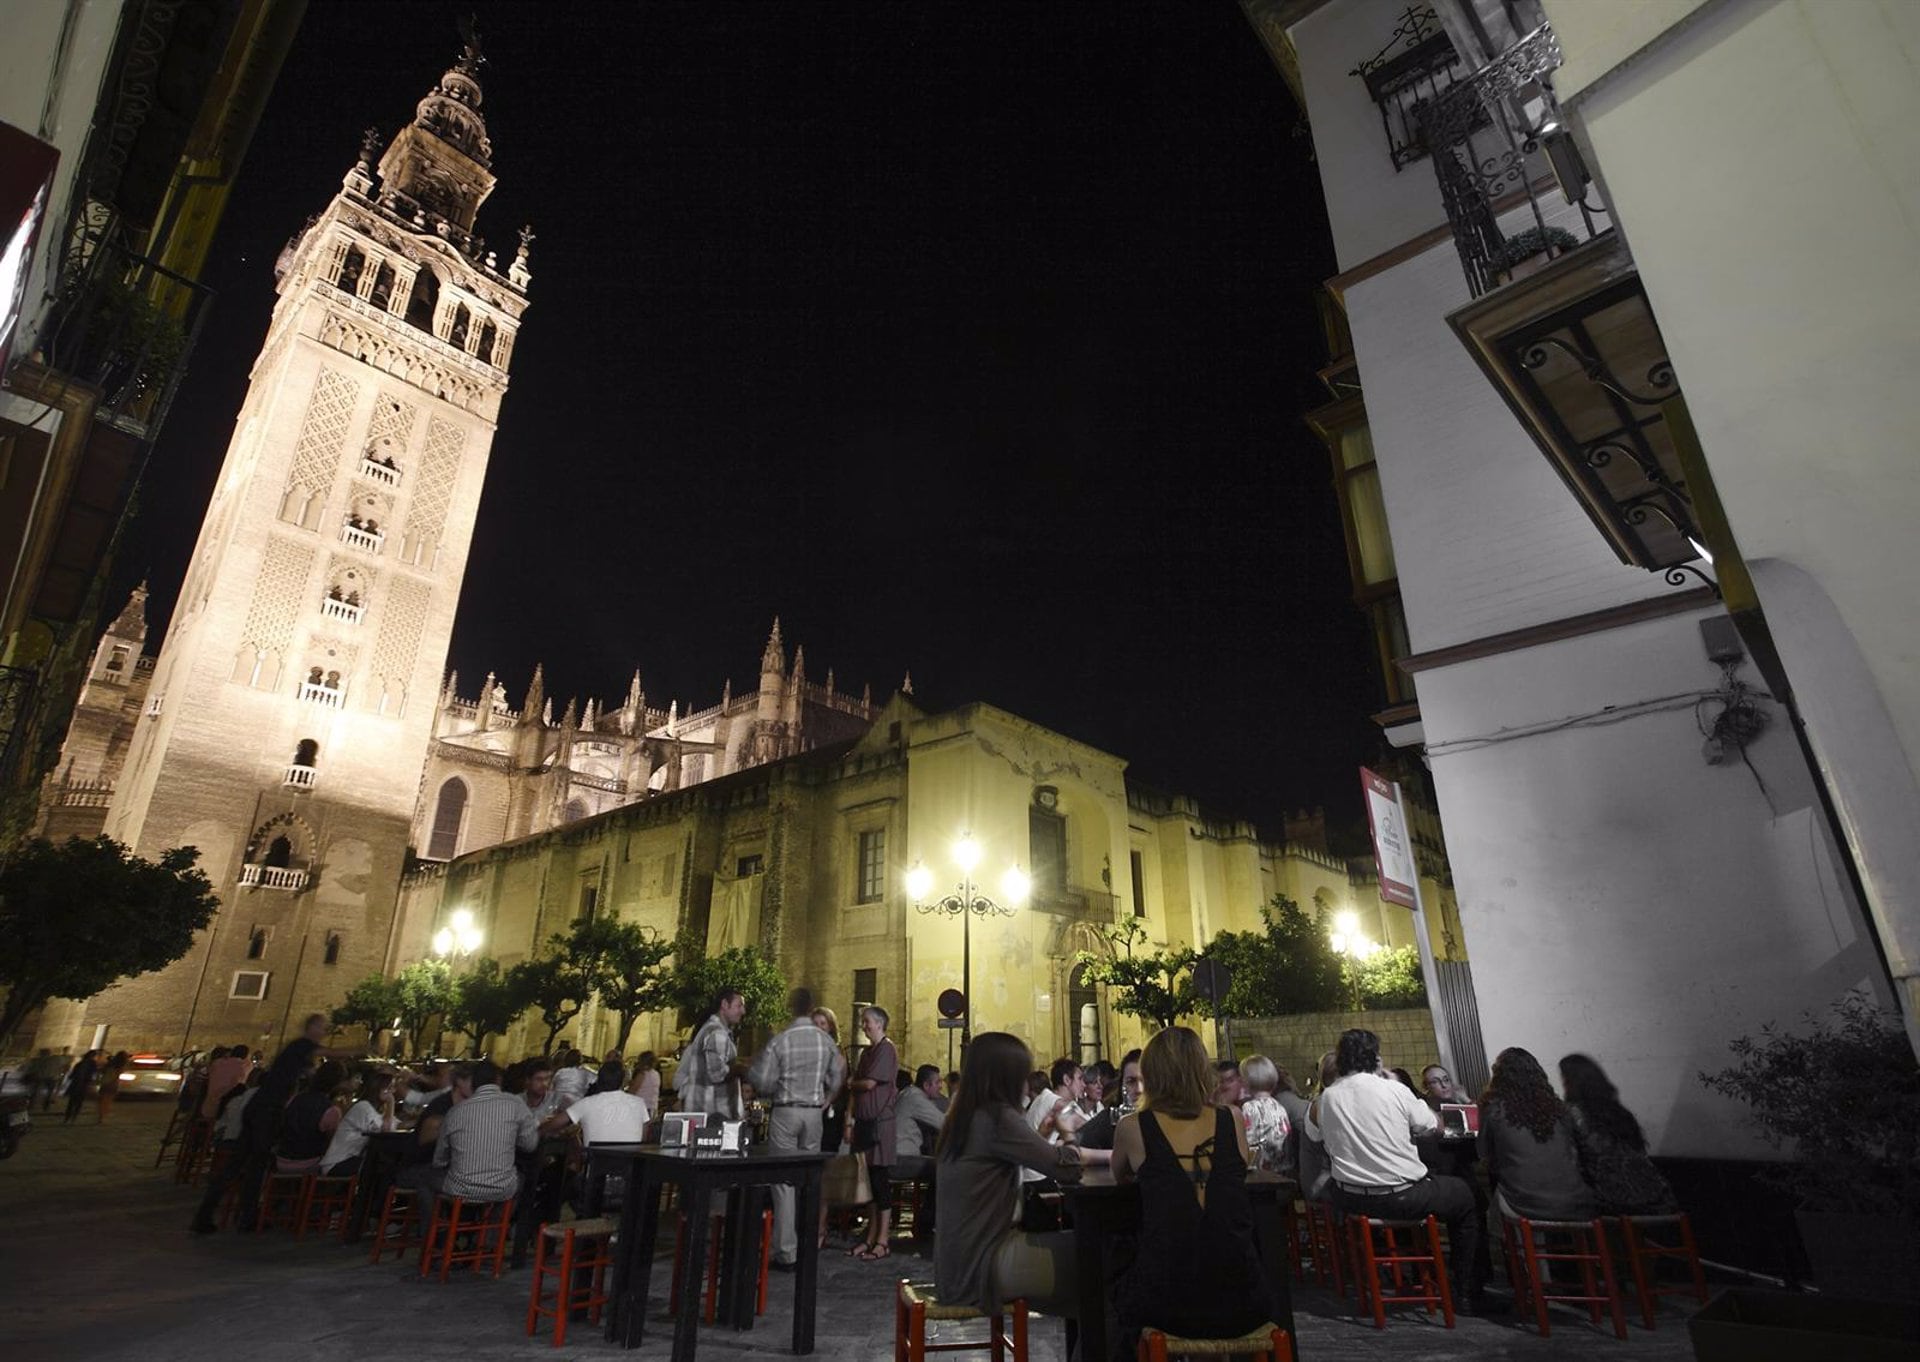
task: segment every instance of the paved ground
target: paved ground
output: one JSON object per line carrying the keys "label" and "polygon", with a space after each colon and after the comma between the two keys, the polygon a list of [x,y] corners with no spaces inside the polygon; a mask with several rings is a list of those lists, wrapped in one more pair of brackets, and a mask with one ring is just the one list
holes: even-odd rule
{"label": "paved ground", "polygon": [[[421,1284],[411,1266],[368,1266],[365,1250],[281,1234],[196,1238],[185,1232],[196,1194],[152,1167],[167,1107],[122,1099],[109,1126],[95,1125],[91,1106],[75,1126],[38,1121],[15,1158],[0,1163],[0,1356],[10,1362],[127,1359],[131,1362],[303,1362],[350,1357],[361,1362],[456,1356],[471,1362],[510,1358],[615,1357],[597,1331],[581,1325],[559,1352],[522,1331],[530,1272]],[[1638,1362],[1692,1357],[1680,1313],[1669,1304],[1654,1334],[1633,1325],[1625,1345],[1569,1315],[1546,1341],[1510,1323],[1465,1319],[1451,1332],[1411,1315],[1391,1319],[1384,1333],[1356,1323],[1332,1293],[1302,1287],[1296,1298],[1299,1354],[1308,1362],[1380,1359],[1428,1360],[1615,1358]],[[926,1265],[902,1254],[886,1266],[863,1266],[835,1253],[825,1264],[819,1301],[818,1356],[826,1362],[883,1362],[891,1357],[892,1281],[900,1275],[926,1276]],[[769,1313],[751,1333],[703,1329],[700,1356],[715,1359],[785,1355],[791,1280],[776,1277]],[[1033,1362],[1062,1362],[1061,1326],[1040,1320],[1034,1334]],[[636,1359],[665,1359],[668,1329],[650,1332]],[[656,1271],[654,1312],[665,1311],[666,1271]]]}

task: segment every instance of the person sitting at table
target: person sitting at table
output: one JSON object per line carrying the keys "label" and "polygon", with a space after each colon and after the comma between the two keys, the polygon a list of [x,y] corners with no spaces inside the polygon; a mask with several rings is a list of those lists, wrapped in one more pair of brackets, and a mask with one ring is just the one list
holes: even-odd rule
{"label": "person sitting at table", "polygon": [[217,1118],[222,1102],[238,1088],[245,1084],[254,1067],[249,1056],[248,1048],[244,1043],[228,1048],[217,1047],[205,1071],[205,1087],[199,1110],[200,1117],[210,1120]]}
{"label": "person sitting at table", "polygon": [[944,1304],[967,1305],[993,1314],[1010,1298],[1025,1298],[1033,1310],[1070,1318],[1077,1316],[1072,1234],[1059,1232],[1028,1234],[1014,1225],[1021,1203],[1020,1169],[1031,1170],[1065,1185],[1081,1180],[1080,1153],[1072,1146],[1053,1146],[1028,1126],[1023,1113],[1026,1080],[1033,1058],[1025,1043],[1006,1032],[976,1034],[963,1061],[962,1078],[937,1148],[935,1274],[937,1296]]}
{"label": "person sitting at table", "polygon": [[1132,1049],[1123,1056],[1114,1089],[1114,1103],[1104,1108],[1076,1132],[1074,1142],[1081,1152],[1083,1163],[1096,1164],[1111,1158],[1118,1122],[1137,1108],[1144,1090],[1140,1072],[1141,1049]]}
{"label": "person sitting at table", "polygon": [[473,1090],[473,1065],[465,1062],[450,1066],[448,1091],[435,1099],[423,1110],[401,1166],[394,1176],[395,1186],[418,1190],[432,1185],[435,1176],[433,1162],[441,1130],[446,1117],[455,1106],[471,1097]]}
{"label": "person sitting at table", "polygon": [[1321,1056],[1318,1069],[1319,1093],[1304,1111],[1297,1133],[1297,1164],[1303,1199],[1308,1202],[1331,1201],[1332,1171],[1322,1142],[1308,1117],[1316,1116],[1320,1098],[1339,1079],[1335,1051],[1328,1051]]}
{"label": "person sitting at table", "polygon": [[598,1078],[597,1069],[586,1067],[582,1053],[577,1048],[567,1047],[555,1058],[551,1086],[555,1099],[555,1110],[560,1110],[589,1094]]}
{"label": "person sitting at table", "polygon": [[451,1065],[448,1061],[438,1060],[428,1064],[416,1075],[410,1075],[402,1090],[402,1104],[406,1109],[418,1112],[451,1090]]}
{"label": "person sitting at table", "polygon": [[213,1129],[214,1148],[225,1146],[231,1151],[241,1139],[246,1109],[260,1086],[266,1070],[255,1069],[249,1075],[243,1087],[229,1095],[217,1112]]}
{"label": "person sitting at table", "polygon": [[623,1053],[616,1047],[607,1053],[596,1072],[594,1080],[588,1095],[608,1092],[621,1093],[627,1090],[627,1072]]}
{"label": "person sitting at table", "polygon": [[917,1069],[912,1083],[900,1090],[895,1110],[896,1146],[896,1170],[904,1177],[913,1177],[923,1172],[937,1145],[945,1114],[935,1102],[941,1076],[938,1065],[924,1064]]}
{"label": "person sitting at table", "polygon": [[1417,1220],[1434,1215],[1448,1228],[1455,1311],[1467,1314],[1489,1313],[1503,1308],[1487,1294],[1478,1251],[1481,1237],[1473,1192],[1460,1178],[1430,1174],[1418,1156],[1413,1136],[1438,1130],[1436,1115],[1407,1088],[1382,1072],[1377,1034],[1356,1027],[1340,1034],[1335,1051],[1338,1077],[1309,1107],[1307,1135],[1323,1142],[1331,1168],[1331,1200],[1343,1213],[1376,1219]]}
{"label": "person sitting at table", "polygon": [[1175,1025],[1153,1035],[1140,1060],[1145,1089],[1142,1110],[1119,1124],[1112,1165],[1117,1182],[1140,1182],[1142,1218],[1136,1257],[1115,1284],[1115,1308],[1123,1327],[1135,1333],[1150,1326],[1191,1338],[1232,1338],[1247,1333],[1270,1317],[1253,1237],[1253,1212],[1245,1184],[1251,1154],[1243,1122],[1228,1104],[1217,1102],[1221,1079],[1197,1033]]}
{"label": "person sitting at table", "polygon": [[1269,1172],[1291,1174],[1291,1121],[1275,1095],[1280,1079],[1279,1067],[1265,1055],[1252,1055],[1240,1063],[1240,1073],[1247,1095],[1241,1109],[1247,1141],[1256,1167]]}
{"label": "person sitting at table", "polygon": [[334,1060],[325,1060],[309,1074],[303,1087],[286,1105],[274,1150],[275,1160],[274,1171],[280,1173],[302,1173],[315,1171],[341,1118],[341,1110],[335,1099],[334,1091],[347,1077],[344,1065]]}
{"label": "person sitting at table", "polygon": [[1587,1055],[1575,1053],[1562,1058],[1558,1065],[1580,1170],[1594,1194],[1598,1213],[1603,1216],[1672,1214],[1680,1209],[1670,1184],[1648,1157],[1645,1137],[1636,1118],[1619,1100],[1618,1092],[1600,1065]]}
{"label": "person sitting at table", "polygon": [[552,1063],[543,1057],[527,1060],[522,1076],[523,1088],[521,1097],[537,1124],[543,1123],[560,1111],[560,1094],[551,1086],[554,1072]]}
{"label": "person sitting at table", "polygon": [[1286,1177],[1296,1177],[1299,1169],[1300,1146],[1304,1137],[1304,1127],[1308,1101],[1299,1091],[1290,1072],[1276,1063],[1276,1085],[1273,1096],[1287,1114],[1290,1128],[1280,1171]]}
{"label": "person sitting at table", "polygon": [[359,1171],[369,1139],[373,1133],[394,1130],[395,1124],[394,1075],[376,1070],[368,1073],[363,1079],[356,1099],[340,1119],[318,1164],[321,1176],[340,1177],[349,1176]]}
{"label": "person sitting at table", "polygon": [[660,1111],[661,1078],[657,1054],[653,1050],[642,1051],[636,1060],[632,1082],[627,1085],[627,1090],[639,1096],[647,1103],[650,1113],[657,1115]]}
{"label": "person sitting at table", "polygon": [[472,1096],[450,1108],[441,1126],[430,1175],[423,1181],[427,1189],[438,1195],[489,1204],[504,1202],[519,1194],[520,1180],[517,1154],[534,1152],[539,1141],[533,1112],[522,1099],[499,1091],[499,1068],[484,1059],[471,1065]]}
{"label": "person sitting at table", "polygon": [[1224,1058],[1214,1063],[1216,1081],[1212,1096],[1213,1104],[1230,1109],[1244,1121],[1244,1113],[1242,1109],[1247,1093],[1240,1062],[1231,1058]]}
{"label": "person sitting at table", "polygon": [[1514,1046],[1496,1056],[1487,1088],[1480,1099],[1480,1127],[1476,1143],[1499,1209],[1504,1215],[1535,1220],[1584,1221],[1595,1215],[1593,1194],[1582,1177],[1574,1144],[1571,1117],[1536,1058],[1525,1050]]}
{"label": "person sitting at table", "polygon": [[608,1143],[641,1143],[653,1110],[640,1094],[643,1074],[636,1072],[628,1089],[591,1093],[564,1108],[560,1116],[583,1144]]}

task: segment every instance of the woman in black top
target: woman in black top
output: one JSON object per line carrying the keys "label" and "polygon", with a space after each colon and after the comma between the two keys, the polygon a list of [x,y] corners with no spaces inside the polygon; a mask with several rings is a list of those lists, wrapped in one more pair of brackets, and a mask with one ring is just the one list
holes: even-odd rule
{"label": "woman in black top", "polygon": [[1253,1239],[1253,1215],[1244,1182],[1250,1157],[1243,1125],[1230,1109],[1211,1105],[1217,1075],[1198,1035],[1186,1027],[1171,1027],[1150,1039],[1140,1059],[1145,1092],[1142,1110],[1117,1127],[1112,1167],[1117,1180],[1141,1184],[1142,1223],[1137,1257],[1117,1282],[1114,1304],[1123,1327],[1135,1332],[1150,1327],[1190,1338],[1230,1338],[1246,1334],[1271,1318]]}
{"label": "woman in black top", "polygon": [[1635,1117],[1619,1100],[1617,1090],[1597,1062],[1584,1054],[1569,1054],[1558,1063],[1581,1174],[1593,1190],[1602,1216],[1671,1214],[1679,1209],[1672,1188],[1648,1156],[1645,1138]]}
{"label": "woman in black top", "polygon": [[1502,1214],[1533,1220],[1584,1221],[1595,1215],[1592,1195],[1580,1173],[1569,1112],[1554,1091],[1536,1057],[1515,1046],[1498,1054],[1488,1085],[1480,1100],[1480,1127],[1477,1144]]}

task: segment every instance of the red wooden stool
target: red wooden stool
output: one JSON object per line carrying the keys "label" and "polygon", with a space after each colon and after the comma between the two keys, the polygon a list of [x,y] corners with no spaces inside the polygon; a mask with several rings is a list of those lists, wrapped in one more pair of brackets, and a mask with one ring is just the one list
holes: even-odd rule
{"label": "red wooden stool", "polygon": [[1321,1286],[1331,1286],[1336,1293],[1344,1295],[1343,1262],[1345,1255],[1345,1238],[1337,1219],[1339,1214],[1329,1201],[1310,1202],[1307,1207],[1307,1232],[1310,1254],[1316,1279]]}
{"label": "red wooden stool", "polygon": [[[404,1259],[405,1251],[424,1242],[419,1231],[419,1211],[420,1193],[410,1188],[389,1186],[385,1194],[382,1207],[373,1228],[373,1243],[369,1264],[379,1264],[388,1250],[395,1251],[397,1261]],[[398,1225],[398,1235],[389,1235],[389,1228]]]}
{"label": "red wooden stool", "polygon": [[174,1181],[194,1185],[206,1166],[213,1147],[213,1122],[196,1116],[189,1123],[180,1141],[174,1172]]}
{"label": "red wooden stool", "polygon": [[1246,1335],[1229,1339],[1189,1339],[1172,1336],[1151,1327],[1142,1333],[1137,1352],[1137,1362],[1168,1362],[1169,1356],[1233,1356],[1246,1358],[1251,1362],[1292,1362],[1293,1356],[1290,1335],[1276,1326],[1264,1324]]}
{"label": "red wooden stool", "polygon": [[[912,1283],[902,1278],[897,1289],[894,1362],[922,1362],[929,1353],[989,1350],[994,1362],[1005,1362],[1010,1351],[1012,1362],[1028,1362],[1028,1302],[1018,1298],[1004,1302],[1002,1312],[990,1316],[971,1306],[944,1305],[938,1302],[931,1285]],[[927,1322],[969,1321],[986,1318],[990,1331],[986,1339],[934,1344],[927,1343]],[[1012,1320],[1011,1334],[1005,1329],[1008,1315]]]}
{"label": "red wooden stool", "polygon": [[[454,1264],[468,1264],[477,1272],[490,1263],[494,1278],[501,1275],[512,1226],[515,1200],[470,1204],[463,1198],[440,1195],[433,1205],[424,1247],[420,1256],[420,1277],[427,1277],[438,1254],[439,1279],[446,1281]],[[460,1248],[458,1240],[465,1234],[471,1241],[468,1247]]]}
{"label": "red wooden stool", "polygon": [[[598,1323],[608,1296],[605,1289],[605,1273],[612,1260],[610,1247],[618,1222],[610,1217],[542,1225],[535,1256],[532,1290],[526,1321],[526,1333],[533,1336],[542,1315],[555,1319],[552,1347],[563,1347],[570,1315],[577,1310],[588,1310],[590,1323]],[[559,1243],[557,1261],[550,1264],[549,1246]],[[557,1282],[551,1294],[543,1289],[549,1276]],[[588,1283],[578,1285],[579,1274],[592,1273]]]}
{"label": "red wooden stool", "polygon": [[[1627,1334],[1603,1220],[1565,1221],[1532,1220],[1502,1214],[1503,1245],[1517,1308],[1525,1309],[1530,1300],[1541,1337],[1551,1335],[1547,1307],[1551,1301],[1586,1306],[1591,1323],[1600,1323],[1602,1305],[1609,1310],[1617,1338],[1624,1340]],[[1579,1264],[1582,1291],[1574,1292],[1570,1286],[1557,1293],[1552,1290],[1553,1282],[1540,1270],[1543,1263]]]}
{"label": "red wooden stool", "polygon": [[298,1231],[300,1212],[303,1204],[308,1173],[274,1173],[269,1175],[264,1182],[255,1228],[263,1233],[279,1226]]}
{"label": "red wooden stool", "polygon": [[[1350,1228],[1358,1312],[1372,1314],[1377,1329],[1384,1329],[1386,1305],[1415,1304],[1428,1311],[1438,1304],[1447,1328],[1455,1327],[1454,1308],[1437,1219],[1430,1215],[1423,1220],[1384,1220],[1347,1213]],[[1415,1289],[1406,1291],[1405,1275],[1409,1270],[1415,1278]],[[1391,1273],[1393,1289],[1388,1292],[1382,1273]],[[1385,1235],[1384,1243],[1376,1245],[1376,1234]],[[1425,1247],[1420,1242],[1424,1231]]]}
{"label": "red wooden stool", "polygon": [[[1665,1295],[1690,1295],[1703,1302],[1708,1298],[1707,1286],[1688,1215],[1678,1214],[1618,1217],[1625,1241],[1629,1267],[1641,1307],[1646,1329],[1654,1329],[1658,1297]],[[1662,1258],[1683,1259],[1689,1267],[1690,1282],[1683,1285],[1658,1286],[1654,1283],[1658,1262]],[[1678,1243],[1648,1238],[1647,1231],[1665,1231],[1669,1229],[1675,1232]]]}
{"label": "red wooden stool", "polygon": [[295,1230],[296,1238],[301,1238],[313,1224],[315,1212],[319,1213],[319,1228],[322,1234],[333,1231],[337,1219],[343,1237],[357,1185],[357,1179],[354,1175],[330,1176],[311,1174],[304,1181],[302,1200]]}
{"label": "red wooden stool", "polygon": [[[718,1291],[724,1234],[724,1214],[717,1213],[712,1216],[709,1235],[702,1317],[710,1325],[717,1320]],[[762,1232],[757,1283],[756,1315],[764,1314],[767,1307],[769,1268],[773,1236],[773,1212],[769,1209],[763,1212],[761,1219]],[[677,1222],[673,1272],[670,1289],[669,1312],[677,1312],[683,1274],[687,1228],[686,1218],[682,1214]]]}

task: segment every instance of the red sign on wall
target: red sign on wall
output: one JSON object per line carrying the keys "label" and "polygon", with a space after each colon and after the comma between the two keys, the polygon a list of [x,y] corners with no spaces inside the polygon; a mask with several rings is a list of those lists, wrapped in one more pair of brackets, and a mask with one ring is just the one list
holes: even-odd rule
{"label": "red sign on wall", "polygon": [[1397,785],[1363,767],[1361,773],[1369,824],[1374,846],[1381,899],[1407,907],[1415,907],[1418,872],[1411,839]]}

